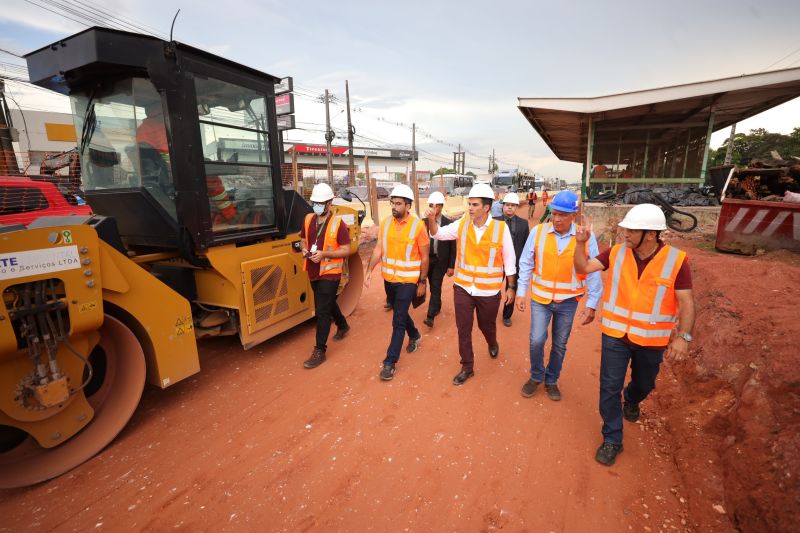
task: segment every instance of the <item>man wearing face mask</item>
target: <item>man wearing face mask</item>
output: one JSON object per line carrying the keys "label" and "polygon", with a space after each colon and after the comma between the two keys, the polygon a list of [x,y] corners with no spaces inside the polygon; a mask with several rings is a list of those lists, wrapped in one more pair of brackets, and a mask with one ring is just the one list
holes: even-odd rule
{"label": "man wearing face mask", "polygon": [[345,258],[350,254],[350,240],[349,229],[340,217],[333,216],[331,212],[331,203],[334,197],[331,187],[323,182],[314,186],[310,200],[314,212],[307,215],[300,233],[302,253],[305,258],[304,267],[308,274],[314,295],[316,320],[316,342],[310,358],[304,362],[304,367],[310,369],[315,368],[326,361],[327,340],[330,332],[332,320],[337,324],[337,330],[333,340],[342,340],[346,335],[350,328],[336,301],[337,294]]}

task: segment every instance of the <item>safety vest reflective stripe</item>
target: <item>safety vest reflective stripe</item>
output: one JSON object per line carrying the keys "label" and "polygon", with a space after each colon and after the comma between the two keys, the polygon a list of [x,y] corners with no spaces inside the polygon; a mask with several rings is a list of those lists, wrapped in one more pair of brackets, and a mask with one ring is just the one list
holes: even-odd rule
{"label": "safety vest reflective stripe", "polygon": [[555,233],[552,232],[552,224],[539,224],[536,229],[536,240],[534,244],[535,256],[535,267],[532,274],[530,286],[530,296],[534,301],[546,305],[553,301],[559,302],[571,298],[581,298],[586,292],[586,277],[576,273],[573,265],[572,252],[577,243],[573,235],[566,249],[559,254]]}
{"label": "safety vest reflective stripe", "polygon": [[[623,244],[612,249],[611,284],[605,289],[601,325],[603,333],[616,337],[627,335],[632,342],[645,346],[662,346],[668,343],[674,324],[678,317],[675,312],[677,305],[674,288],[675,279],[685,257],[685,253],[669,245],[662,248],[650,262],[640,277],[632,252]],[[624,298],[623,306],[616,303]]]}
{"label": "safety vest reflective stripe", "polygon": [[491,219],[479,242],[472,223],[468,216],[464,216],[460,222],[456,264],[455,283],[467,288],[473,287],[482,290],[500,290],[505,277],[502,253],[502,240],[505,228],[505,223]]}
{"label": "safety vest reflective stripe", "polygon": [[[669,338],[672,332],[672,328],[667,329],[649,330],[633,326],[628,326],[627,330],[629,334],[641,337],[656,339],[663,338]],[[627,328],[625,324],[605,318],[602,318],[601,323],[604,326],[618,330]]]}
{"label": "safety vest reflective stripe", "polygon": [[381,227],[382,245],[381,269],[384,280],[389,282],[416,283],[420,278],[422,261],[417,240],[422,229],[421,220],[411,215],[405,224],[399,224],[394,221],[393,217],[389,217],[384,220]]}
{"label": "safety vest reflective stripe", "polygon": [[[343,222],[341,217],[331,214],[325,234],[323,242],[323,249],[327,251],[333,251],[338,250],[339,246],[338,239],[338,234],[340,226]],[[320,263],[320,275],[330,275],[341,274],[343,270],[344,258],[324,258]],[[310,224],[315,214],[311,213],[306,216],[304,223],[306,242],[306,248],[309,249],[314,244],[311,240],[315,237],[310,234]],[[309,260],[307,257],[302,268],[307,271]]]}

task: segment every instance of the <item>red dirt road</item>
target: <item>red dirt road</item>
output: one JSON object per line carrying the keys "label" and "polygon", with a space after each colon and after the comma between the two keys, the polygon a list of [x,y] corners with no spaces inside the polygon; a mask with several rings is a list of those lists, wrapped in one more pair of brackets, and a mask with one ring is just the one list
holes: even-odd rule
{"label": "red dirt road", "polygon": [[[689,529],[686,499],[674,461],[664,450],[666,437],[650,399],[643,406],[643,423],[625,424],[625,450],[611,469],[594,462],[594,451],[601,441],[597,404],[600,332],[597,324],[574,328],[560,384],[564,399],[553,403],[541,392],[525,400],[518,391],[527,378],[529,314],[515,314],[512,328],[499,327],[500,357],[492,361],[479,332],[475,329],[476,376],[460,388],[450,384],[459,367],[452,304],[452,281],[445,280],[443,313],[432,330],[421,324],[425,307],[411,312],[424,334],[420,352],[402,355],[394,381],[380,382],[378,374],[390,335],[390,314],[382,311],[383,291],[379,282],[367,290],[350,322],[353,330],[343,342],[329,344],[329,360],[314,371],[301,368],[313,345],[313,323],[308,323],[245,353],[234,338],[210,340],[201,345],[201,373],[164,391],[148,388],[130,424],[104,452],[66,475],[31,488],[0,493],[0,531],[136,530],[243,531],[487,531],[497,529],[516,531],[668,531]],[[731,527],[721,518],[720,531]]]}

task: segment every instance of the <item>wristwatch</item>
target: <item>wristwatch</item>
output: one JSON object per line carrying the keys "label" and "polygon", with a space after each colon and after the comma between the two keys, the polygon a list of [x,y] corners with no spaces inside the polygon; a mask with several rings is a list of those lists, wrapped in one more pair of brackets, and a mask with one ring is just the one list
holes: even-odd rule
{"label": "wristwatch", "polygon": [[685,340],[687,342],[692,342],[693,338],[691,334],[687,332],[678,332],[676,336],[681,338]]}
{"label": "wristwatch", "polygon": [[418,284],[426,285],[427,284],[427,280],[422,279],[418,281]]}

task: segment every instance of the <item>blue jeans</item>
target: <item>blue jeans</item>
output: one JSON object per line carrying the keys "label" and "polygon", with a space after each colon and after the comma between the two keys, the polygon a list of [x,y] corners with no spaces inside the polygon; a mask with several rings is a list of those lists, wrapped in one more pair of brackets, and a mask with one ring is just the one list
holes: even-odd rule
{"label": "blue jeans", "polygon": [[[577,298],[571,298],[558,303],[554,302],[545,305],[531,300],[530,360],[531,364],[531,380],[539,383],[543,381],[547,384],[555,384],[559,379],[574,318],[578,304]],[[546,370],[544,366],[544,349],[548,336],[548,329],[551,319],[553,336],[549,361]]]}
{"label": "blue jeans", "polygon": [[394,364],[398,362],[406,331],[410,338],[419,338],[420,334],[409,314],[409,308],[416,293],[417,285],[413,283],[391,283],[384,281],[385,288],[387,296],[387,301],[393,306],[392,334],[386,357],[383,364],[390,363]]}
{"label": "blue jeans", "polygon": [[[663,357],[664,348],[653,348],[643,347],[603,334],[602,339],[599,410],[603,421],[603,441],[615,444],[622,444],[623,432],[623,415],[621,399],[621,392],[626,403],[637,404],[644,400],[655,387],[656,380]],[[623,392],[623,386],[629,363],[631,367],[631,379]]]}

